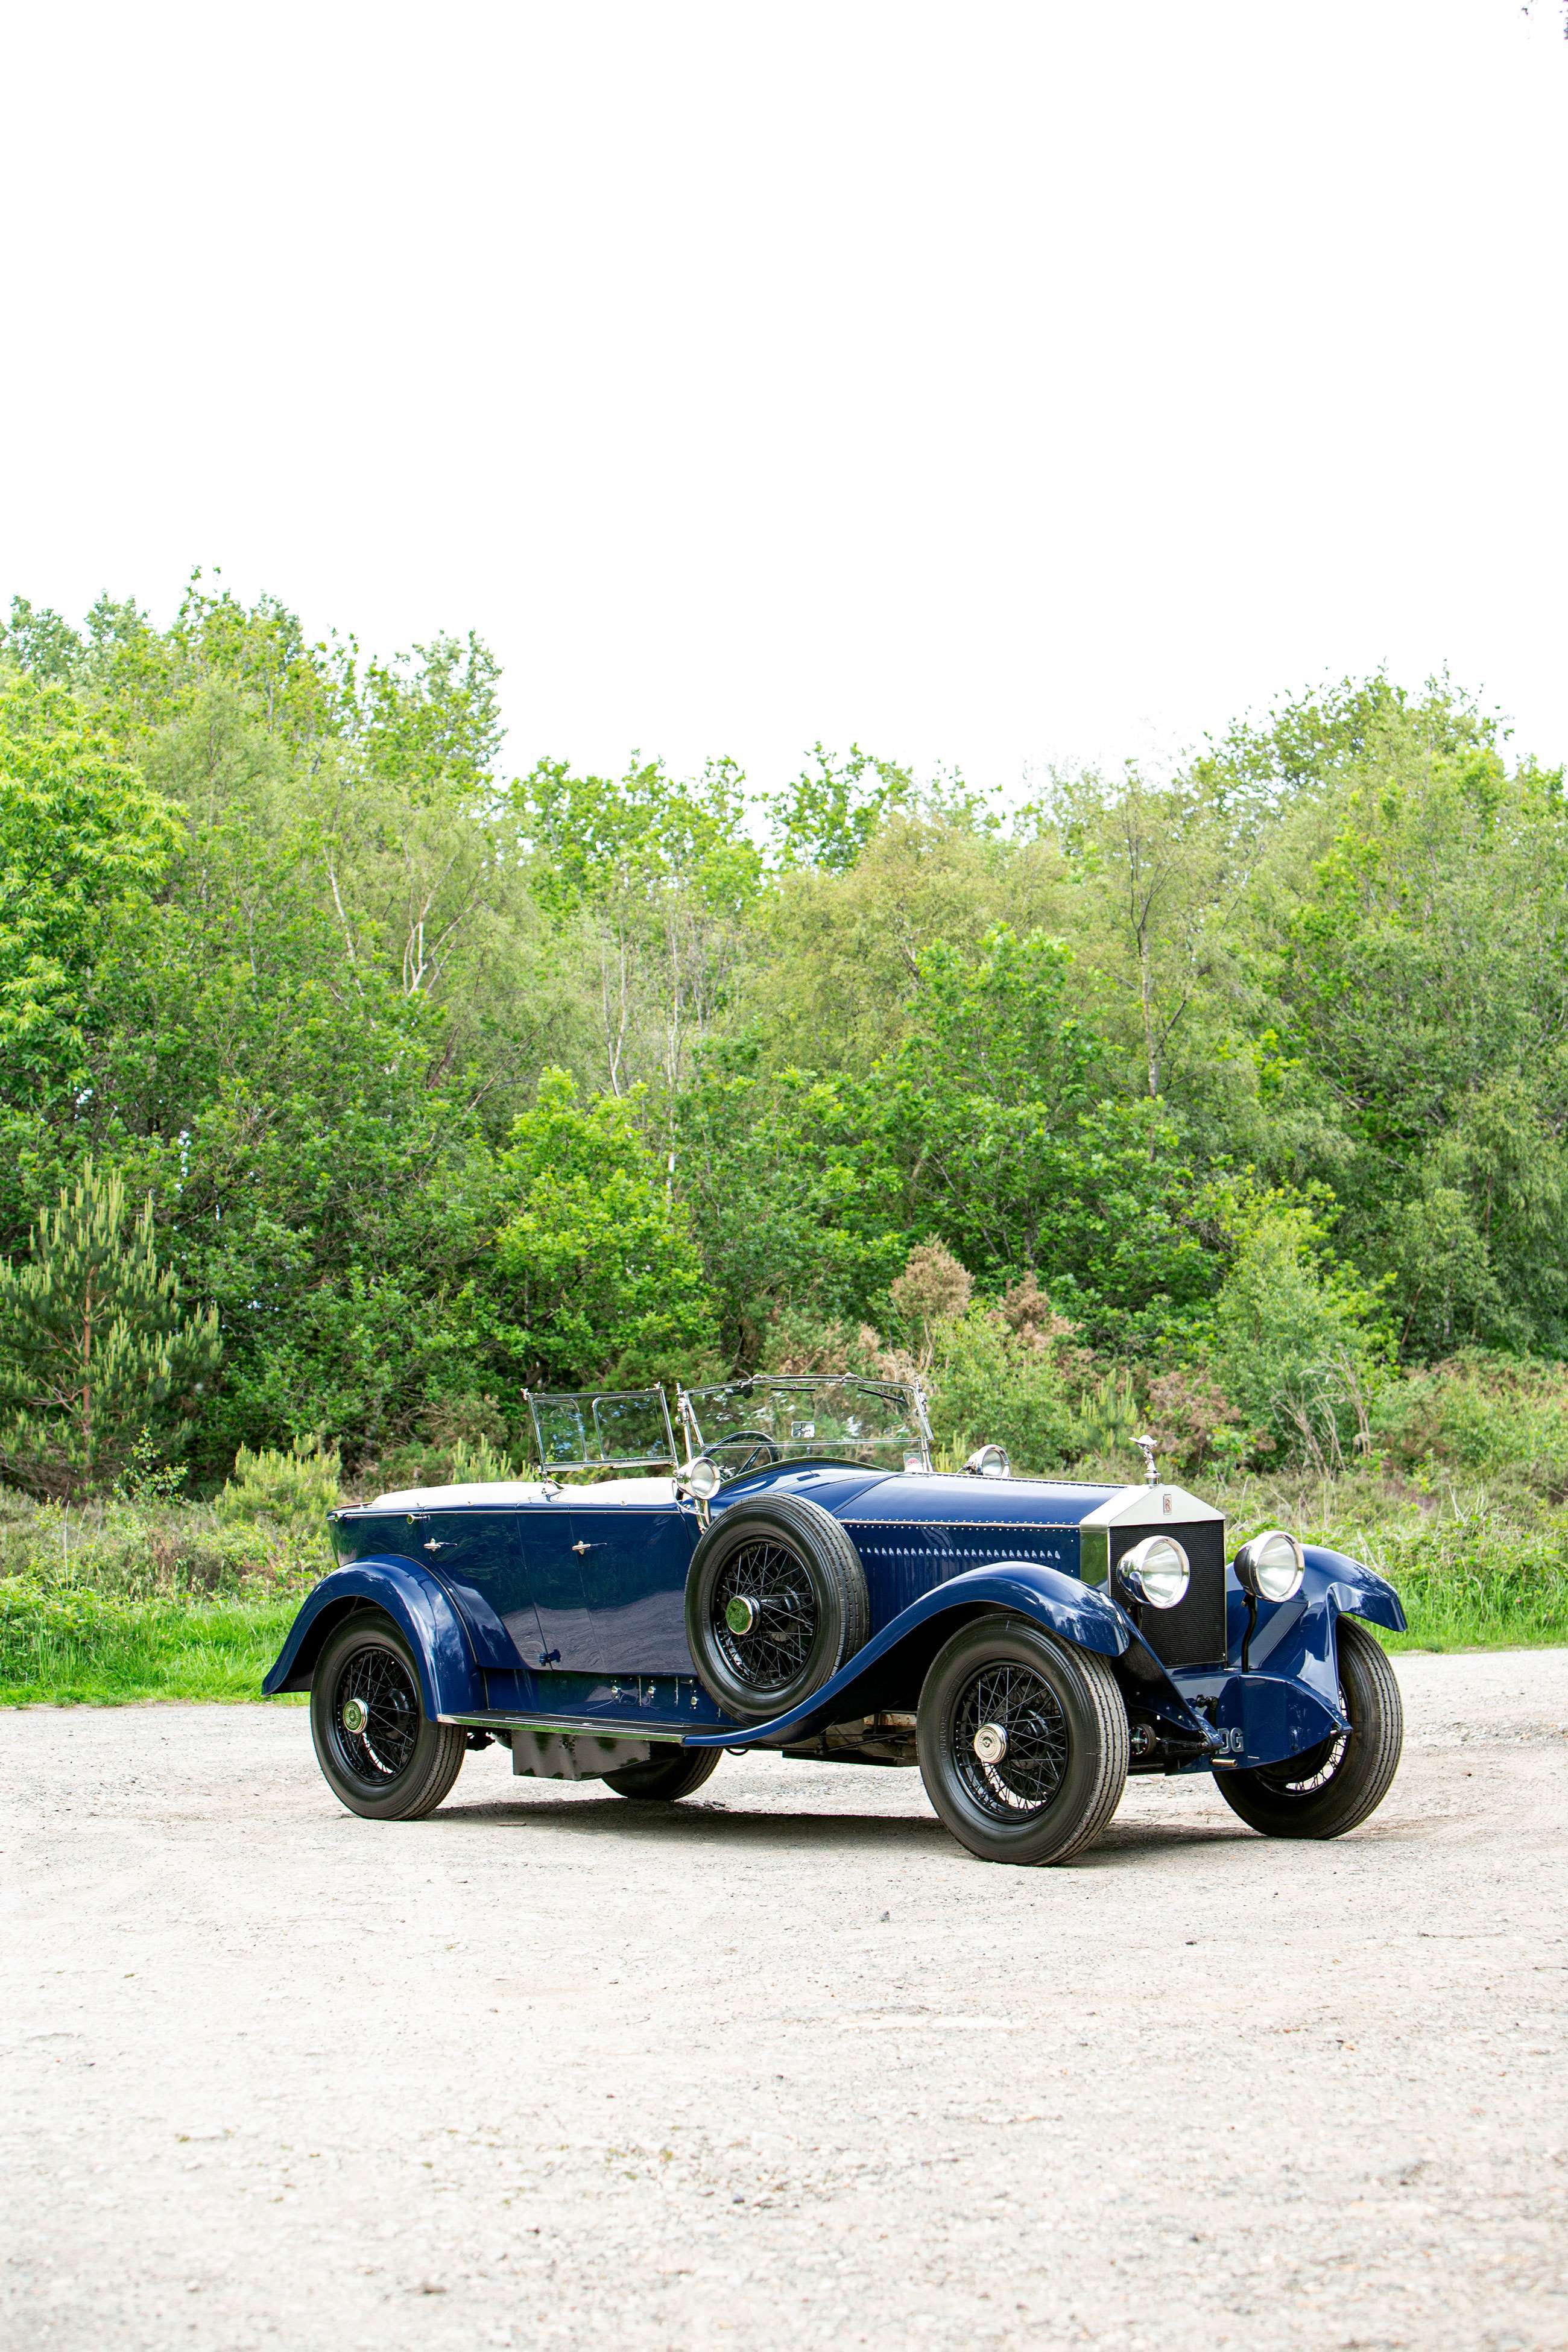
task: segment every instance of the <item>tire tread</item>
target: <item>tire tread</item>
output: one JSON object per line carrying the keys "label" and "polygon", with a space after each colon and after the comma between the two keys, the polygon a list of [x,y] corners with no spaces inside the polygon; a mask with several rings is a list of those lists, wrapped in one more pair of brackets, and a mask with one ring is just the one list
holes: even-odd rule
{"label": "tire tread", "polygon": [[1297,1797],[1267,1789],[1256,1773],[1215,1773],[1215,1783],[1231,1810],[1258,1833],[1278,1837],[1322,1840],[1342,1836],[1360,1826],[1382,1802],[1394,1779],[1403,1747],[1403,1701],[1396,1675],[1382,1643],[1355,1619],[1342,1615],[1336,1628],[1342,1681],[1346,1656],[1354,1661],[1352,1674],[1364,1674],[1371,1686],[1372,1714],[1365,1725],[1352,1726],[1356,1749],[1342,1784],[1339,1774],[1322,1790]]}

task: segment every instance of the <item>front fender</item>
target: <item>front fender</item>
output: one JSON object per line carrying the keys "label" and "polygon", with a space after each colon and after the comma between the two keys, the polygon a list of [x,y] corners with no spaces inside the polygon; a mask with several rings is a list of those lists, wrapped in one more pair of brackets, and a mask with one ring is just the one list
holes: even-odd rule
{"label": "front fender", "polygon": [[[1394,1589],[1363,1564],[1324,1546],[1304,1547],[1306,1570],[1300,1591],[1290,1602],[1258,1604],[1256,1625],[1247,1647],[1250,1670],[1303,1684],[1324,1702],[1339,1727],[1342,1727],[1335,1628],[1341,1615],[1355,1615],[1395,1632],[1405,1631],[1405,1617]],[[1238,1588],[1229,1596],[1231,1662],[1238,1664],[1246,1625],[1246,1601]]]}
{"label": "front fender", "polygon": [[1136,1638],[1123,1612],[1100,1590],[1044,1564],[999,1562],[966,1571],[934,1587],[906,1608],[847,1661],[832,1678],[789,1713],[757,1726],[686,1736],[686,1747],[779,1745],[809,1738],[837,1718],[874,1712],[879,1704],[893,1704],[884,1694],[921,1677],[933,1654],[967,1617],[999,1611],[1030,1618],[1068,1643],[1113,1660],[1121,1656]]}
{"label": "front fender", "polygon": [[420,1564],[391,1555],[361,1560],[331,1571],[307,1597],[262,1687],[265,1695],[310,1689],[316,1660],[329,1633],[353,1609],[374,1605],[394,1620],[409,1642],[418,1670],[423,1706],[430,1719],[485,1711],[485,1688],[464,1626],[448,1594]]}

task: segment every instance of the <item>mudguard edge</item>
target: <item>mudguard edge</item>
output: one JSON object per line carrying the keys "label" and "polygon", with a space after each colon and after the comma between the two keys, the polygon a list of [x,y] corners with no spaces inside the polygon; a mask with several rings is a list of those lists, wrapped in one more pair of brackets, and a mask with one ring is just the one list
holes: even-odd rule
{"label": "mudguard edge", "polygon": [[394,1556],[361,1560],[331,1571],[307,1597],[262,1687],[265,1696],[309,1689],[317,1655],[332,1626],[353,1606],[368,1604],[383,1610],[407,1637],[417,1664],[423,1706],[430,1719],[481,1712],[486,1705],[484,1686],[463,1622],[444,1588],[421,1565]]}
{"label": "mudguard edge", "polygon": [[760,1724],[687,1735],[683,1744],[691,1748],[781,1745],[811,1738],[843,1713],[858,1685],[878,1674],[911,1638],[923,1633],[928,1643],[936,1620],[952,1619],[938,1636],[942,1641],[968,1616],[997,1609],[1028,1616],[1065,1641],[1112,1660],[1121,1657],[1135,1638],[1124,1615],[1102,1591],[1055,1569],[1034,1562],[1000,1562],[968,1570],[931,1589],[884,1626],[825,1684],[791,1712]]}

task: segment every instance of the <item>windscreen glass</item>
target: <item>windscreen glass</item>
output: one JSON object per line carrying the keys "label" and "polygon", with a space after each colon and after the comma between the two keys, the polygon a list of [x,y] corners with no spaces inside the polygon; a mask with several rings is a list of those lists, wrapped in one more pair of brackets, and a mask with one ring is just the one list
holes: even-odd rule
{"label": "windscreen glass", "polygon": [[642,1391],[584,1394],[530,1392],[529,1402],[537,1439],[539,1461],[545,1469],[625,1467],[674,1463],[676,1451],[664,1391],[657,1388]]}
{"label": "windscreen glass", "polygon": [[915,1391],[901,1383],[875,1381],[847,1376],[791,1378],[758,1376],[750,1381],[681,1392],[693,1453],[707,1451],[731,1476],[779,1460],[814,1457],[861,1463],[876,1468],[901,1470],[911,1453],[925,1465],[930,1460]]}

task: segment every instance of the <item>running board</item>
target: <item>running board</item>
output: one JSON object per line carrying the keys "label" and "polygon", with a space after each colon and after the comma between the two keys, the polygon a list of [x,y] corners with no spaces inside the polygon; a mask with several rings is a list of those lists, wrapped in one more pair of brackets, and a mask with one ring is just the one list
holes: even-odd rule
{"label": "running board", "polygon": [[656,1728],[644,1722],[600,1717],[542,1717],[514,1712],[476,1712],[441,1715],[437,1719],[443,1724],[491,1730],[525,1730],[533,1734],[580,1737],[595,1737],[613,1741],[658,1742],[682,1746],[687,1734],[674,1728]]}

